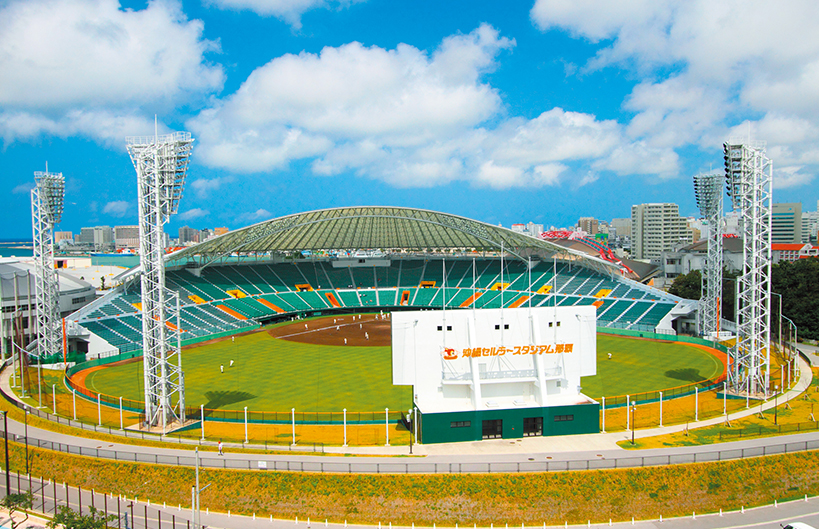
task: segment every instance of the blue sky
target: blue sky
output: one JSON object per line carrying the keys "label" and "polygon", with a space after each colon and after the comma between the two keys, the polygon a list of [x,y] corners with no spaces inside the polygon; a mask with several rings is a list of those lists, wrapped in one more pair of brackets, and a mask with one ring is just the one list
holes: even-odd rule
{"label": "blue sky", "polygon": [[581,215],[609,219],[629,216],[632,203],[677,202],[685,215],[695,215],[692,175],[722,168],[722,140],[739,135],[767,141],[774,168],[774,201],[803,203],[803,210],[815,211],[819,192],[814,178],[819,164],[819,37],[812,26],[819,17],[819,4],[811,1],[757,2],[572,1],[220,0],[0,0],[0,188],[6,201],[0,212],[1,238],[31,237],[29,192],[35,171],[63,172],[67,181],[66,209],[59,229],[77,232],[82,226],[136,223],[136,176],[125,148],[124,136],[152,134],[155,114],[161,131],[190,130],[196,140],[185,196],[167,231],[173,235],[180,226],[237,228],[272,217],[320,208],[356,205],[396,205],[439,210],[502,225],[531,221],[558,226],[573,225]]}

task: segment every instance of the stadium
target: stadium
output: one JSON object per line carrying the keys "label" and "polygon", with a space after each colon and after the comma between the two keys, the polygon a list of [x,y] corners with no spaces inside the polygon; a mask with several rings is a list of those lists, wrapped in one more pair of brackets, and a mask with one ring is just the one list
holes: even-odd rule
{"label": "stadium", "polygon": [[[690,318],[697,305],[630,279],[631,272],[619,264],[558,244],[455,215],[409,208],[361,207],[320,210],[278,218],[233,231],[166,256],[166,285],[179,295],[179,319],[167,325],[185,348],[188,417],[208,407],[207,420],[236,420],[242,407],[251,406],[251,421],[289,421],[291,408],[311,414],[304,421],[336,423],[342,405],[358,418],[359,423],[384,421],[373,410],[389,408],[388,420],[397,422],[415,405],[410,388],[391,385],[389,315],[409,311],[444,311],[450,319],[467,314],[513,313],[517,310],[579,310],[592,307],[598,331],[623,335],[621,339],[675,335],[679,319]],[[137,361],[124,365],[120,360],[138,357],[142,345],[139,267],[122,273],[120,286],[68,317],[68,349],[94,359],[69,370],[70,382],[76,372],[94,365],[96,372],[70,384],[82,394],[114,404],[124,395],[136,411],[141,399]],[[542,406],[542,420],[557,426],[513,429],[510,425],[492,433],[476,426],[490,411],[475,405],[470,420],[447,415],[438,421],[476,424],[454,436],[433,435],[432,420],[416,434],[421,442],[597,432],[599,403],[587,397],[578,410]],[[213,398],[213,388],[227,367],[228,374],[243,369],[244,381],[233,386],[233,397]],[[321,380],[304,368],[289,370],[285,364],[297,357],[325,373]],[[674,381],[657,380],[654,386],[635,388],[639,391],[662,390]],[[588,418],[560,425],[553,418],[575,415]],[[614,395],[626,394],[636,387],[610,388]],[[521,390],[529,397],[538,380]],[[375,369],[362,379],[364,363]],[[502,406],[507,412],[522,402]],[[260,376],[267,382],[254,384],[253,378]],[[280,388],[271,394],[264,386]],[[723,373],[710,371],[711,379]]]}

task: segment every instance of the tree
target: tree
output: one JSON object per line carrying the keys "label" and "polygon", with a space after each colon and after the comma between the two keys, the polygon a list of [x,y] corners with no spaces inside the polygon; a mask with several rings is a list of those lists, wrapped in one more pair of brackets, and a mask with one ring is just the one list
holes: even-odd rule
{"label": "tree", "polygon": [[694,270],[686,274],[678,276],[674,281],[668,291],[671,294],[687,299],[699,300],[701,298],[702,276],[699,270]]}
{"label": "tree", "polygon": [[[29,516],[27,509],[31,509],[33,504],[33,496],[30,490],[28,492],[7,495],[0,503],[0,505],[8,510],[12,529],[22,526],[28,520]],[[21,521],[15,522],[13,517],[14,513],[19,511],[25,513],[25,518]]]}
{"label": "tree", "polygon": [[[819,258],[808,258],[790,262],[784,261],[772,267],[771,279],[772,283],[772,290],[782,296],[782,314],[792,320],[798,329],[799,338],[819,339]],[[771,309],[772,315],[772,322],[779,319],[779,301],[774,297]],[[787,335],[786,327],[783,325],[783,334]],[[773,324],[772,328],[777,329]]]}
{"label": "tree", "polygon": [[[687,274],[679,276],[675,279],[668,291],[669,293],[684,298],[698,300],[702,297],[702,276],[700,270],[693,270]],[[735,306],[735,281],[740,273],[724,268],[723,272],[721,308],[721,318],[731,321],[735,321],[734,316]]]}
{"label": "tree", "polygon": [[100,279],[100,290],[105,290],[106,287],[105,282],[105,276],[101,276]]}
{"label": "tree", "polygon": [[89,514],[85,515],[78,513],[66,506],[61,506],[58,513],[54,517],[46,526],[50,529],[54,529],[61,525],[67,529],[106,529],[108,526],[108,522],[115,522],[117,519],[116,515],[104,515],[103,512],[92,507],[89,508]]}

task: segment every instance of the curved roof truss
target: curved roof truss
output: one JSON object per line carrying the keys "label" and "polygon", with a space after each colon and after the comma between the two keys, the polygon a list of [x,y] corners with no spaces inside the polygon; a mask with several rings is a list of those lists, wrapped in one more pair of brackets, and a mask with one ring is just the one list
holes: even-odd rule
{"label": "curved roof truss", "polygon": [[478,251],[504,251],[522,259],[531,256],[550,258],[554,255],[573,260],[586,267],[608,275],[619,274],[619,269],[616,265],[574,250],[497,226],[450,214],[418,209],[394,207],[346,207],[319,210],[280,217],[233,231],[174,253],[167,257],[168,264],[195,261],[201,268],[233,254],[247,255],[297,251],[378,249],[389,250],[428,251],[434,249],[474,249]]}

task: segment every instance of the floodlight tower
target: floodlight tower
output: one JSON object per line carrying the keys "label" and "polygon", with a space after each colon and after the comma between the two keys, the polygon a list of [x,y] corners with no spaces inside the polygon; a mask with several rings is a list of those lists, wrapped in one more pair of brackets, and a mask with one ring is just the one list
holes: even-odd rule
{"label": "floodlight tower", "polygon": [[750,394],[767,394],[770,366],[770,346],[771,232],[772,162],[765,154],[765,142],[735,141],[730,140],[724,144],[724,151],[727,187],[735,209],[739,214],[741,236],[743,240],[743,269],[738,281],[737,339],[732,355],[733,364],[729,372],[729,382],[735,391]]}
{"label": "floodlight tower", "polygon": [[722,225],[723,195],[723,176],[719,174],[701,174],[694,177],[694,186],[696,199],[701,215],[705,220],[708,226],[708,238],[707,259],[703,268],[703,280],[704,292],[700,306],[700,334],[710,336],[719,331],[720,325],[720,306],[722,282],[723,254]]}
{"label": "floodlight tower", "polygon": [[171,423],[185,421],[184,380],[181,363],[181,348],[178,294],[165,288],[164,252],[165,246],[163,226],[177,210],[183,191],[193,140],[190,133],[178,132],[170,135],[126,138],[127,148],[137,173],[139,212],[142,317],[145,402],[145,421],[148,428],[162,427],[163,434]]}
{"label": "floodlight tower", "polygon": [[53,230],[55,225],[60,222],[64,205],[64,178],[62,173],[49,173],[46,167],[46,172],[34,172],[35,186],[31,192],[33,241],[33,249],[35,264],[35,295],[37,330],[38,334],[37,345],[37,354],[40,359],[56,353],[62,349],[62,329],[60,316],[58,279],[54,264],[53,241]]}

